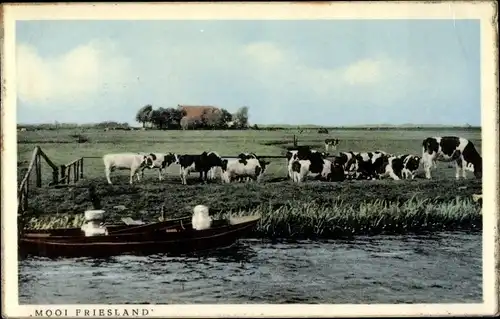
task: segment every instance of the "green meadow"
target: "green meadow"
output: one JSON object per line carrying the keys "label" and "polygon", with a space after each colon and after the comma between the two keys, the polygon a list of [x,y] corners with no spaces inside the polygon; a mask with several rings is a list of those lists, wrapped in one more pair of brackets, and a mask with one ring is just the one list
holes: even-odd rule
{"label": "green meadow", "polygon": [[[367,151],[382,150],[396,154],[408,153],[421,155],[421,141],[428,136],[458,135],[470,139],[481,153],[481,133],[479,129],[443,128],[404,128],[390,129],[368,128],[330,128],[328,134],[319,134],[316,128],[303,129],[220,131],[205,130],[193,131],[107,131],[88,128],[84,129],[41,130],[18,132],[18,184],[26,170],[35,146],[39,146],[57,166],[84,156],[84,178],[75,185],[37,188],[31,186],[30,207],[28,228],[61,227],[80,223],[83,210],[91,208],[87,196],[87,186],[91,183],[97,186],[104,207],[110,214],[111,221],[126,216],[151,221],[158,219],[158,209],[163,206],[168,218],[190,215],[193,205],[206,204],[215,215],[262,213],[263,219],[254,233],[260,237],[332,237],[336,235],[454,229],[481,229],[481,206],[472,201],[472,194],[481,192],[481,181],[474,179],[471,172],[467,180],[455,181],[455,167],[447,163],[438,163],[438,169],[433,171],[433,179],[364,181],[326,182],[308,181],[300,186],[287,180],[286,162],[284,158],[272,159],[262,183],[236,183],[222,186],[219,181],[200,186],[197,173],[191,176],[189,185],[180,185],[179,168],[175,164],[168,168],[163,181],[158,181],[158,171],[145,171],[145,179],[133,185],[128,185],[128,174],[125,170],[111,173],[112,185],[106,184],[101,156],[107,153],[120,152],[174,152],[180,154],[199,154],[204,151],[215,151],[222,156],[235,156],[241,152],[253,152],[260,156],[282,156],[293,145],[293,135],[297,137],[299,145],[308,145],[323,151],[325,138],[338,138],[340,142],[336,151],[329,150],[331,155],[341,151]],[[43,177],[45,184],[51,180],[51,170],[43,163]],[[124,205],[126,210],[115,210],[116,205]],[[79,142],[78,135],[85,137],[86,143]]]}

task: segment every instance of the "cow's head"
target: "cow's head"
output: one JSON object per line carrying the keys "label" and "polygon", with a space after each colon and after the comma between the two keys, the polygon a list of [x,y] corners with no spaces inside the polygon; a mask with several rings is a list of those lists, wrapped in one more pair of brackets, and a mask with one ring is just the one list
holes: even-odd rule
{"label": "cow's head", "polygon": [[266,169],[270,163],[269,161],[266,161],[262,159],[259,159],[259,163],[262,169],[261,174],[265,172]]}
{"label": "cow's head", "polygon": [[154,165],[154,160],[150,153],[149,155],[144,155],[142,161],[141,166],[148,167],[148,168],[152,168]]}
{"label": "cow's head", "polygon": [[415,155],[413,155],[408,161],[406,165],[408,167],[405,167],[411,171],[415,171],[420,167],[421,159],[422,159],[421,156]]}
{"label": "cow's head", "polygon": [[221,168],[222,172],[225,172],[227,169],[228,160],[226,159],[225,159],[221,161]]}
{"label": "cow's head", "polygon": [[221,167],[222,165],[222,159],[217,153],[213,152],[209,152],[207,155],[208,162],[211,167],[215,167],[217,166]]}
{"label": "cow's head", "polygon": [[178,165],[178,156],[176,154],[172,153],[167,153],[164,158],[164,162],[166,167],[170,166],[173,163],[177,163]]}
{"label": "cow's head", "polygon": [[473,171],[474,175],[477,179],[481,179],[482,177],[482,168],[483,170],[482,163],[482,159],[480,159],[480,160],[473,164],[469,163],[466,165],[466,169],[471,170]]}

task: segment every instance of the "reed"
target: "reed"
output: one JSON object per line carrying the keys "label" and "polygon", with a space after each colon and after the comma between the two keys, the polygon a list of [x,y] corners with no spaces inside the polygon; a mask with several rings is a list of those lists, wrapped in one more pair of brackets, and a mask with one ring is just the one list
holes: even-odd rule
{"label": "reed", "polygon": [[[311,239],[323,238],[327,239],[357,235],[394,234],[417,233],[450,230],[460,230],[477,231],[482,229],[481,206],[467,198],[457,197],[451,201],[443,202],[432,199],[422,199],[415,196],[402,203],[384,200],[366,201],[356,204],[352,204],[341,199],[325,204],[314,202],[307,203],[294,201],[290,201],[277,208],[272,205],[264,204],[251,209],[231,210],[213,215],[215,219],[258,214],[262,217],[251,237],[264,238]],[[70,215],[66,214],[44,215],[28,219],[25,223],[25,229],[44,229],[64,227],[80,227],[84,221],[83,214]]]}
{"label": "reed", "polygon": [[462,230],[476,231],[481,229],[481,207],[470,200],[457,197],[454,201],[444,203],[429,199],[419,199],[414,197],[401,204],[380,200],[369,202],[364,202],[356,206],[340,201],[324,205],[316,203],[299,204],[290,203],[277,209],[264,205],[250,211],[240,211],[224,213],[216,217],[225,218],[230,215],[237,216],[252,214],[260,214],[262,218],[253,234],[255,237],[296,239],[333,238],[357,235],[420,233],[429,231]]}

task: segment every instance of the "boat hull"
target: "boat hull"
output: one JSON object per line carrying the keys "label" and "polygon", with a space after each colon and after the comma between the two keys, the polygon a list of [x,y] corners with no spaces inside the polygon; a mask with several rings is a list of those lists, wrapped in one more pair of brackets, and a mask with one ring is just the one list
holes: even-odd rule
{"label": "boat hull", "polygon": [[238,239],[247,235],[257,224],[258,218],[233,225],[212,228],[198,231],[190,228],[185,230],[171,229],[162,231],[156,230],[152,232],[120,234],[104,236],[87,237],[79,236],[69,237],[64,240],[59,239],[53,240],[50,236],[45,238],[22,237],[19,241],[19,252],[21,256],[32,255],[50,257],[103,257],[126,254],[143,255],[162,253],[169,255],[180,255],[226,247],[233,245]]}

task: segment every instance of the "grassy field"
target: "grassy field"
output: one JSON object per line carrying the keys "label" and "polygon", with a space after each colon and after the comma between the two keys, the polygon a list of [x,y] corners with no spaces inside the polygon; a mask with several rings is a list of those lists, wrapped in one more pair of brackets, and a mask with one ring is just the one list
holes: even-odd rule
{"label": "grassy field", "polygon": [[[156,210],[163,205],[169,218],[189,214],[195,204],[206,204],[215,214],[235,213],[242,214],[260,212],[264,217],[256,232],[264,236],[307,237],[322,236],[331,237],[333,233],[340,234],[376,233],[383,231],[398,232],[461,228],[473,230],[481,227],[481,211],[479,205],[471,201],[471,194],[481,192],[481,182],[474,179],[455,181],[455,169],[444,163],[438,163],[438,170],[433,172],[434,180],[392,181],[349,181],[338,183],[307,182],[303,185],[296,185],[286,180],[285,158],[272,160],[262,184],[200,185],[196,182],[197,174],[193,174],[187,186],[180,185],[179,168],[175,164],[167,170],[166,180],[159,182],[156,171],[146,171],[146,179],[135,185],[129,186],[126,172],[114,172],[111,177],[115,185],[106,185],[103,165],[101,158],[85,159],[85,180],[69,188],[32,189],[31,212],[36,218],[59,217],[71,225],[75,214],[80,214],[89,207],[86,187],[90,183],[96,184],[106,210],[110,211],[112,220],[123,216],[152,220],[159,216]],[[341,140],[338,150],[366,151],[381,150],[397,154],[406,153],[421,154],[421,141],[428,136],[458,135],[471,139],[481,152],[480,131],[451,129],[427,130],[350,130],[330,130],[329,134],[318,134],[316,130],[306,130],[300,134],[294,130],[268,131],[125,131],[70,130],[18,132],[18,171],[20,176],[27,166],[34,146],[38,145],[58,165],[67,163],[79,157],[99,157],[110,152],[169,152],[198,154],[205,150],[213,150],[224,156],[233,156],[245,151],[263,155],[283,155],[292,144],[293,135],[297,134],[299,145],[310,145],[322,150],[324,138],[337,138]],[[73,134],[82,134],[89,138],[89,143],[76,143]],[[50,171],[44,167],[44,179],[50,181]],[[123,211],[113,210],[115,205],[124,205],[127,209]],[[31,225],[49,223],[32,220]]]}

